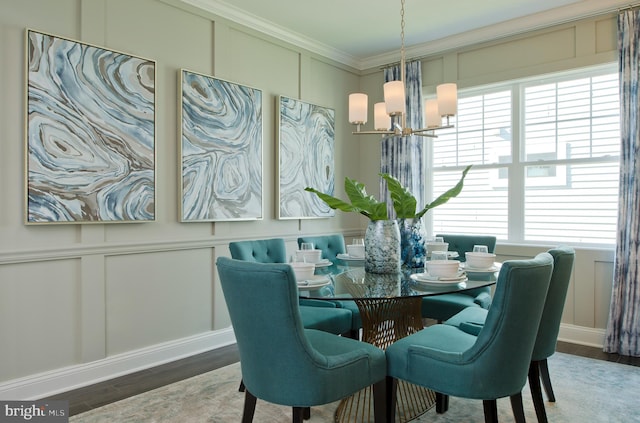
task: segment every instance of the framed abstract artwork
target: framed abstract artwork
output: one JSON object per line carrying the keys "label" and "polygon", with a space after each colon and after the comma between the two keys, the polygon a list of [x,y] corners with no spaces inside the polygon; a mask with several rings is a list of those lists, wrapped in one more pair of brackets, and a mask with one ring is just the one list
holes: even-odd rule
{"label": "framed abstract artwork", "polygon": [[141,222],[155,220],[155,81],[156,77],[154,61],[31,30],[26,30],[26,65],[27,73],[25,129],[26,183],[26,224]]}
{"label": "framed abstract artwork", "polygon": [[262,94],[260,90],[182,69],[180,79],[180,164],[181,168],[180,179],[181,193],[180,214],[182,222],[257,220],[263,218],[263,194],[262,133],[263,127]]}
{"label": "framed abstract artwork", "polygon": [[282,96],[278,96],[276,107],[278,114],[278,145],[277,150],[278,170],[277,194],[278,192],[277,213],[279,219],[324,218],[334,216],[335,212],[314,194],[303,190],[308,186],[331,195],[334,193],[335,175],[334,153],[335,149],[335,110]]}

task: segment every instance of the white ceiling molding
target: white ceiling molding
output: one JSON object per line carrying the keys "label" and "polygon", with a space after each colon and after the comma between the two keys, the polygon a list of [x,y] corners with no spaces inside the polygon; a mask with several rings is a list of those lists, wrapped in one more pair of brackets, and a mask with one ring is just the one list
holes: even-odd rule
{"label": "white ceiling molding", "polygon": [[217,0],[180,0],[184,3],[214,14],[280,40],[323,56],[352,67],[359,69],[359,61],[353,56],[327,45],[283,27],[277,25],[258,16],[250,14],[243,10],[227,4],[218,2]]}

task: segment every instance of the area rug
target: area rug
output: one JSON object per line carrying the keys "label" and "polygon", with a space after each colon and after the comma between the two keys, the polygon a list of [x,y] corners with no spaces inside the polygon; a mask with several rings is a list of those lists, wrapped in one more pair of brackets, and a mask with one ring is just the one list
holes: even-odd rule
{"label": "area rug", "polygon": [[[190,423],[233,423],[241,421],[244,395],[237,390],[241,375],[238,363],[83,413],[71,417],[70,421],[76,423],[173,422]],[[559,353],[555,353],[549,360],[549,367],[557,403],[545,403],[549,419],[551,423],[604,422],[640,422],[640,367],[636,367]],[[415,420],[415,422],[457,423],[484,422],[482,402],[451,397],[449,412],[438,415],[433,408]],[[254,423],[286,423],[291,421],[291,409],[258,400]],[[312,408],[310,423],[332,423],[337,403]],[[508,397],[498,400],[499,422],[513,422],[513,415]],[[528,385],[522,390],[527,422],[537,422],[531,399]]]}

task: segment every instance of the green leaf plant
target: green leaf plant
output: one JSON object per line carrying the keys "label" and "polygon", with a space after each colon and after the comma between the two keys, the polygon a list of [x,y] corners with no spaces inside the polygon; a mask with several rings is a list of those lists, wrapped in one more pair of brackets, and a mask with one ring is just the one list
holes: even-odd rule
{"label": "green leaf plant", "polygon": [[[314,193],[331,208],[347,212],[354,212],[362,214],[371,220],[389,220],[386,202],[381,202],[367,193],[364,184],[345,176],[344,188],[350,203],[319,191],[311,187],[306,187],[305,191]],[[379,174],[387,183],[388,188],[397,218],[410,218],[419,219],[429,210],[441,205],[460,194],[462,190],[465,178],[472,165],[468,165],[463,171],[460,181],[453,187],[438,197],[432,202],[424,206],[421,210],[417,211],[417,200],[396,178],[386,173]]]}

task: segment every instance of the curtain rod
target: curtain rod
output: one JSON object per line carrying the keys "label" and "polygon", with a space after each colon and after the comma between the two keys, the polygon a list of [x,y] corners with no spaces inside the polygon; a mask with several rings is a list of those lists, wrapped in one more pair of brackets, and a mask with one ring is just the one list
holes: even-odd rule
{"label": "curtain rod", "polygon": [[623,11],[640,9],[640,3],[632,3],[627,6],[620,8],[618,8],[618,12],[623,12]]}

